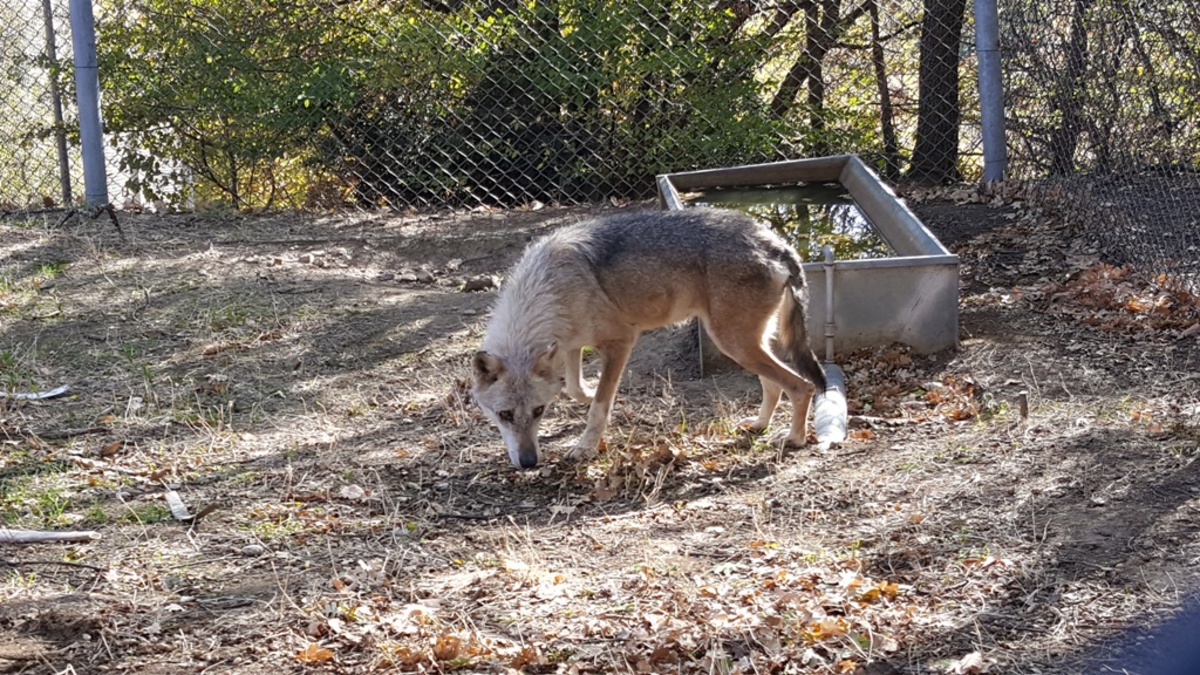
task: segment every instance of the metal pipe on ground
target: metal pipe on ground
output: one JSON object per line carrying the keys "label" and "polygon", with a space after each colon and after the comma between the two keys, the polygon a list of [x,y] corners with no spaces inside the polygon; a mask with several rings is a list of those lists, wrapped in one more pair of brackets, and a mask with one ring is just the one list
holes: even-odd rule
{"label": "metal pipe on ground", "polygon": [[835,261],[832,246],[823,246],[825,281],[825,298],[826,316],[825,327],[826,351],[824,369],[827,385],[825,391],[817,393],[814,398],[814,430],[817,436],[819,449],[824,450],[835,444],[844,442],[847,438],[848,416],[845,376],[840,367],[833,363],[834,348],[833,344],[836,333],[836,326],[834,320],[834,289]]}

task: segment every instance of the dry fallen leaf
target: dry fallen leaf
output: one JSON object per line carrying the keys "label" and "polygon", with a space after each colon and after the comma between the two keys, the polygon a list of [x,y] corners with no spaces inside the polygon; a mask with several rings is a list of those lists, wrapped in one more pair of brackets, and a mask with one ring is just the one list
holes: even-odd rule
{"label": "dry fallen leaf", "polygon": [[464,643],[462,639],[456,636],[449,634],[444,634],[437,638],[433,647],[433,655],[436,660],[441,661],[451,661],[464,656]]}
{"label": "dry fallen leaf", "polygon": [[843,618],[839,617],[827,617],[819,621],[815,621],[809,624],[804,631],[804,637],[813,642],[820,641],[846,634],[848,626]]}
{"label": "dry fallen leaf", "polygon": [[201,353],[204,356],[211,356],[216,355],[228,350],[236,347],[236,344],[226,343],[213,343],[202,348]]}
{"label": "dry fallen leaf", "polygon": [[953,663],[948,671],[954,675],[973,675],[987,672],[987,667],[980,652],[976,651],[968,654]]}
{"label": "dry fallen leaf", "polygon": [[671,664],[679,662],[678,647],[675,643],[666,643],[660,645],[653,650],[649,657],[651,662],[657,664],[662,663]]}
{"label": "dry fallen leaf", "polygon": [[390,649],[392,660],[398,665],[411,668],[424,661],[426,656],[420,651],[416,650],[404,645],[400,645]]}
{"label": "dry fallen leaf", "polygon": [[296,660],[306,663],[320,663],[328,661],[332,659],[334,655],[330,649],[320,647],[317,643],[310,643],[306,648],[295,656]]}
{"label": "dry fallen leaf", "polygon": [[538,649],[533,646],[524,646],[511,658],[508,665],[511,668],[524,671],[530,667],[539,665],[542,661],[542,657]]}
{"label": "dry fallen leaf", "polygon": [[618,491],[610,488],[598,488],[594,489],[590,495],[592,499],[598,502],[605,502],[610,500],[617,496]]}

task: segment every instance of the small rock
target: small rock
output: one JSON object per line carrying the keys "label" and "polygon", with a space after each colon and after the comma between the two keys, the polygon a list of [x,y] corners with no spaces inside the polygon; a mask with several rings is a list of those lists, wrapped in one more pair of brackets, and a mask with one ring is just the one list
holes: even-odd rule
{"label": "small rock", "polygon": [[266,551],[265,547],[259,544],[250,544],[243,547],[240,551],[241,554],[249,557],[262,555]]}
{"label": "small rock", "polygon": [[396,275],[392,273],[383,273],[378,276],[378,281],[384,282],[394,280],[396,277]]}
{"label": "small rock", "polygon": [[316,260],[316,256],[312,253],[306,253],[299,256],[299,261],[304,264],[312,264]]}
{"label": "small rock", "polygon": [[854,671],[854,675],[898,675],[902,672],[889,663],[884,661],[875,661],[861,665]]}
{"label": "small rock", "polygon": [[431,271],[423,269],[416,273],[415,280],[421,283],[430,284],[434,282],[435,278]]}
{"label": "small rock", "polygon": [[466,309],[462,310],[461,314],[469,316],[477,315],[477,311],[473,309],[469,309]]}
{"label": "small rock", "polygon": [[491,275],[479,275],[466,280],[463,287],[463,292],[475,292],[495,289],[498,285],[498,281],[496,277]]}
{"label": "small rock", "polygon": [[353,501],[365,501],[368,495],[362,487],[357,485],[351,484],[342,487],[339,491],[339,497]]}

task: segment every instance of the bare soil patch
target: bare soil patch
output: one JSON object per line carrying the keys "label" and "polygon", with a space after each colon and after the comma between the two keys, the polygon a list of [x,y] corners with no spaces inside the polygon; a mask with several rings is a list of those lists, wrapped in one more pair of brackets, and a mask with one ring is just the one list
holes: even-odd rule
{"label": "bare soil patch", "polygon": [[[918,203],[917,212],[964,259],[960,350],[927,358],[890,346],[847,356],[855,437],[841,448],[781,452],[731,426],[756,408],[757,382],[742,373],[699,379],[687,327],[647,335],[626,373],[603,457],[571,470],[555,464],[584,426],[585,408],[562,399],[543,427],[549,464],[535,473],[510,469],[496,434],[469,401],[464,381],[495,291],[465,292],[507,269],[531,237],[604,208],[329,218],[294,214],[250,217],[123,216],[124,242],[102,221],[58,229],[36,220],[0,223],[0,390],[31,392],[69,384],[69,394],[39,401],[0,401],[0,519],[14,529],[98,529],[99,542],[0,548],[0,672],[507,672],[1063,673],[1121,671],[1128,646],[1197,590],[1200,555],[1200,410],[1196,308],[1114,271],[1068,229],[1021,205]],[[216,507],[193,525],[175,520],[163,496],[172,489],[193,512]]]}

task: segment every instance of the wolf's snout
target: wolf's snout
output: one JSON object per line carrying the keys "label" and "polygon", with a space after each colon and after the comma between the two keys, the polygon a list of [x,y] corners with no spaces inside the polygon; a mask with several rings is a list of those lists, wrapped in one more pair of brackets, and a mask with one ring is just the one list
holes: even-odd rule
{"label": "wolf's snout", "polygon": [[[538,445],[535,436],[531,434],[517,437],[515,445],[510,447],[510,457],[513,461],[513,464],[524,469],[530,469],[536,467],[538,460]],[[515,453],[511,452],[515,449]]]}
{"label": "wolf's snout", "polygon": [[538,449],[536,439],[524,439],[519,444],[517,448],[517,460],[515,463],[524,469],[530,469],[536,467],[538,460]]}

